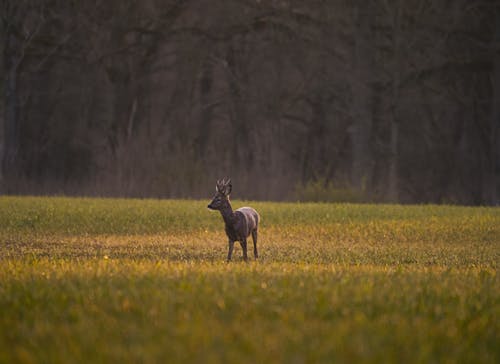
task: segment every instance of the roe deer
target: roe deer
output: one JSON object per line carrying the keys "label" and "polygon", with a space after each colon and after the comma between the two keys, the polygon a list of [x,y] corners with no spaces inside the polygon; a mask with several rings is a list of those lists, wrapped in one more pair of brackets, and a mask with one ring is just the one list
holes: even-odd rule
{"label": "roe deer", "polygon": [[227,261],[229,262],[231,259],[235,241],[239,241],[243,251],[243,257],[246,262],[248,260],[247,253],[247,238],[252,235],[254,250],[254,258],[258,259],[257,243],[258,225],[260,217],[256,210],[250,207],[242,207],[233,212],[229,199],[232,188],[230,179],[223,179],[216,182],[216,193],[213,199],[207,207],[213,210],[219,210],[225,223],[225,229],[229,242],[229,247]]}

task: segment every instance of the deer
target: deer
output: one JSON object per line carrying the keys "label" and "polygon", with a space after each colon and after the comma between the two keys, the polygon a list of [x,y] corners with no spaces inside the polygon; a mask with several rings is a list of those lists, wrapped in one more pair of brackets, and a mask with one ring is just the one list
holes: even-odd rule
{"label": "deer", "polygon": [[258,226],[260,217],[256,210],[250,207],[241,207],[233,212],[229,197],[232,190],[231,180],[225,178],[216,182],[216,193],[212,201],[207,205],[208,209],[220,211],[225,224],[225,231],[228,238],[229,247],[228,248],[227,262],[231,261],[235,241],[239,242],[243,251],[243,259],[248,262],[247,249],[247,238],[252,235],[254,250],[254,259],[258,258],[257,242],[258,232]]}

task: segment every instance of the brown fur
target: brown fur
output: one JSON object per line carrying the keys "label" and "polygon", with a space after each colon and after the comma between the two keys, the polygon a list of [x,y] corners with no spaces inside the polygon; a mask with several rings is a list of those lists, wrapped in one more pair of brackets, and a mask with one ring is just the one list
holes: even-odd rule
{"label": "brown fur", "polygon": [[256,210],[250,207],[243,207],[233,211],[229,198],[232,188],[230,179],[218,180],[216,186],[216,194],[211,202],[208,206],[209,209],[218,210],[221,214],[225,223],[225,229],[229,243],[229,247],[227,261],[231,260],[233,250],[235,241],[239,241],[243,251],[243,257],[246,262],[247,258],[247,239],[251,233],[254,246],[254,258],[258,258],[257,244],[258,226],[260,217]]}

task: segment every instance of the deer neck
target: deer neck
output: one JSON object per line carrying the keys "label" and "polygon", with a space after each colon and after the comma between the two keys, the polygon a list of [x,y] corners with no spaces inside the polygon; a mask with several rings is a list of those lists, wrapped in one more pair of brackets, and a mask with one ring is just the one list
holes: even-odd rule
{"label": "deer neck", "polygon": [[226,225],[232,225],[234,221],[234,213],[231,205],[229,201],[226,202],[228,203],[224,205],[220,210],[220,212]]}

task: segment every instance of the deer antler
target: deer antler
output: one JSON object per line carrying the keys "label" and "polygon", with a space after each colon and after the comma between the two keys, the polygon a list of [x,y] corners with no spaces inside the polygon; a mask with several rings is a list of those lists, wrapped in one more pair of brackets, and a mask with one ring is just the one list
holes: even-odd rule
{"label": "deer antler", "polygon": [[227,196],[228,195],[230,194],[232,189],[231,180],[228,178],[223,178],[222,180],[218,180],[216,184],[216,191],[221,193]]}

